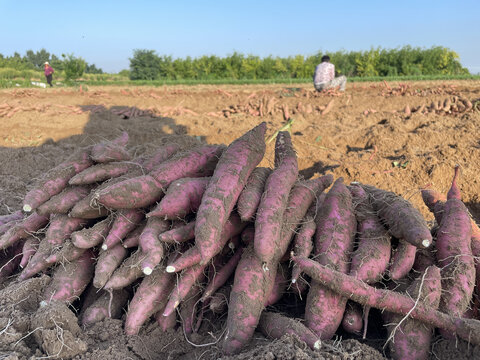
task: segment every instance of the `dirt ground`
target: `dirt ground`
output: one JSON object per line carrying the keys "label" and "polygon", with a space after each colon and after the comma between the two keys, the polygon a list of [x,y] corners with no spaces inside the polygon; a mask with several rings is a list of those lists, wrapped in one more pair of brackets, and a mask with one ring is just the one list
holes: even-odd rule
{"label": "dirt ground", "polygon": [[[419,189],[428,186],[445,193],[449,188],[455,164],[460,165],[461,174],[459,183],[463,199],[475,220],[480,223],[480,178],[478,174],[480,153],[480,81],[377,83],[349,84],[345,93],[315,93],[311,85],[175,86],[153,88],[141,87],[95,87],[0,90],[0,216],[21,209],[21,200],[35,179],[67,158],[75,148],[105,139],[112,139],[125,129],[130,135],[129,148],[138,153],[147,152],[167,139],[175,138],[187,144],[199,142],[228,144],[262,121],[268,122],[267,139],[291,119],[292,141],[297,152],[301,176],[307,178],[331,172],[335,178],[342,176],[346,182],[358,181],[392,191],[409,199],[431,223],[433,217],[422,202]],[[49,327],[42,319],[42,312],[51,311],[69,326],[70,342],[62,338],[67,345],[60,357],[82,359],[207,359],[222,357],[215,340],[221,335],[221,320],[212,325],[209,330],[186,339],[180,328],[164,335],[152,323],[145,327],[138,336],[126,337],[122,332],[122,318],[104,321],[89,329],[79,329],[74,315],[69,309],[39,309],[35,299],[36,289],[42,286],[44,278],[37,278],[11,296],[14,283],[0,292],[0,359],[46,359],[46,349],[38,344],[48,344],[48,336],[58,337],[55,325]],[[271,342],[258,334],[247,349],[234,359],[381,359],[388,356],[388,350],[383,350],[385,330],[371,323],[367,341],[339,332],[337,341],[328,341],[320,352],[312,352],[292,336]],[[432,359],[467,359],[480,358],[480,349],[462,343],[448,342],[438,339],[432,348]],[[273,141],[267,144],[267,151],[262,166],[273,166]],[[24,295],[31,300],[23,303]]]}

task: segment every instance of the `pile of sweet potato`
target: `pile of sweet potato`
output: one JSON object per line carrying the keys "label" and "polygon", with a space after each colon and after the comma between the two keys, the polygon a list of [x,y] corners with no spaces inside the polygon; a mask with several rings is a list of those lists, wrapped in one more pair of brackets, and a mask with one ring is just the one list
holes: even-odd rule
{"label": "pile of sweet potato", "polygon": [[[480,286],[480,232],[462,201],[457,183],[459,171],[457,166],[450,190],[446,196],[428,188],[422,191],[423,200],[435,215],[436,225],[430,229],[418,210],[403,198],[393,193],[360,183],[345,184],[343,179],[327,175],[307,180],[300,179],[296,155],[289,132],[280,131],[276,138],[274,168],[258,167],[265,154],[266,123],[262,123],[228,145],[204,145],[186,150],[173,143],[160,146],[153,155],[132,157],[128,149],[128,134],[124,133],[116,139],[80,149],[67,161],[52,169],[25,195],[23,209],[0,217],[0,282],[22,281],[46,272],[52,278],[44,290],[41,304],[60,301],[80,307],[80,321],[86,327],[107,317],[122,317],[125,308],[125,333],[135,335],[152,316],[163,330],[174,328],[179,320],[186,335],[199,330],[204,316],[228,316],[220,344],[226,354],[238,352],[250,341],[256,329],[273,338],[289,333],[296,335],[312,348],[321,348],[321,340],[331,339],[340,328],[353,333],[366,333],[369,308],[381,309],[392,357],[398,359],[422,359],[427,357],[435,328],[447,339],[455,336],[480,346],[480,326],[477,297]],[[305,299],[304,308],[294,310],[305,315],[301,321],[285,313],[275,312],[275,305],[288,293]]]}

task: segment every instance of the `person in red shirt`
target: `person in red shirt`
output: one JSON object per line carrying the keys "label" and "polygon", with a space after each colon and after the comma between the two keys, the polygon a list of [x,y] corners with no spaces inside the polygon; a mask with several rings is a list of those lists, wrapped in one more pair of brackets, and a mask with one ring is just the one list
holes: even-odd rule
{"label": "person in red shirt", "polygon": [[346,82],[347,80],[346,76],[340,76],[335,78],[335,66],[330,62],[330,58],[328,55],[324,55],[321,59],[322,62],[316,67],[313,79],[315,90],[320,91],[326,89],[338,87],[340,91],[345,91]]}
{"label": "person in red shirt", "polygon": [[50,87],[54,86],[52,84],[52,74],[54,73],[54,69],[49,65],[49,62],[45,62],[44,67],[44,72],[46,79],[47,83],[51,86]]}

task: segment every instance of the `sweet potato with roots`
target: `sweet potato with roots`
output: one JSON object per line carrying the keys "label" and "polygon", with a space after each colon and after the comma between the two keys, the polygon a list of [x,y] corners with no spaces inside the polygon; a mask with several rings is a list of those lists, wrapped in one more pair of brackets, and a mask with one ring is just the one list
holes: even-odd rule
{"label": "sweet potato with roots", "polygon": [[125,148],[128,142],[129,138],[128,133],[124,131],[120,136],[111,141],[104,141],[97,144],[92,147],[90,156],[93,161],[100,163],[110,162],[113,161],[130,160],[130,156],[128,152]]}
{"label": "sweet potato with roots", "polygon": [[380,280],[387,269],[390,260],[391,252],[391,243],[389,234],[378,218],[368,195],[362,187],[357,184],[352,184],[349,188],[353,198],[355,215],[357,222],[357,247],[351,257],[350,275],[368,283],[372,284]]}
{"label": "sweet potato with roots", "polygon": [[290,193],[286,209],[284,213],[281,234],[279,240],[275,245],[274,254],[274,262],[281,261],[286,254],[296,229],[301,221],[303,219],[312,203],[321,196],[322,191],[329,186],[333,180],[333,176],[329,174],[315,179],[300,181],[296,184],[295,184]]}
{"label": "sweet potato with roots", "polygon": [[127,251],[121,244],[117,244],[117,245],[105,251],[100,252],[100,254],[96,262],[95,267],[95,272],[93,281],[93,285],[97,288],[101,288],[105,285],[117,268],[127,256]]}
{"label": "sweet potato with roots", "polygon": [[257,167],[252,172],[248,179],[244,189],[240,193],[237,203],[237,210],[242,220],[245,221],[253,220],[264,191],[265,183],[268,177],[271,173],[273,169],[262,167]]}
{"label": "sweet potato with roots", "polygon": [[[317,229],[314,241],[314,256],[320,264],[329,266],[343,273],[348,273],[350,266],[350,258],[353,248],[357,223],[354,213],[351,193],[343,182],[343,178],[338,178],[327,194],[317,216]],[[318,283],[313,281],[307,295],[305,314],[306,325],[322,339],[331,339],[341,323],[345,309],[347,299]]]}
{"label": "sweet potato with roots", "polygon": [[196,212],[200,205],[203,194],[210,179],[210,177],[203,177],[199,178],[184,178],[176,180],[169,185],[165,194],[156,207],[148,213],[146,214],[146,218],[155,216],[170,219],[184,218],[188,214]]}
{"label": "sweet potato with roots", "polygon": [[292,318],[289,318],[279,313],[263,311],[260,318],[258,325],[259,330],[267,337],[273,339],[279,339],[286,334],[294,335],[307,344],[310,348],[319,350],[321,347],[321,340],[309,329],[299,321]]}
{"label": "sweet potato with roots", "polygon": [[202,283],[205,278],[205,271],[206,265],[197,264],[190,267],[186,269],[182,272],[178,278],[176,283],[172,291],[169,296],[168,301],[163,311],[163,316],[167,317],[172,313],[187,296],[192,288],[195,284]]}
{"label": "sweet potato with roots", "polygon": [[139,247],[146,256],[141,265],[144,275],[150,275],[155,267],[160,263],[164,255],[164,244],[158,240],[158,235],[169,229],[170,223],[166,220],[159,218],[149,218],[142,232],[139,237]]}
{"label": "sweet potato with roots", "polygon": [[267,123],[263,122],[231,143],[223,153],[220,158],[210,181],[206,189],[196,216],[195,229],[195,242],[199,248],[202,255],[202,263],[206,263],[215,255],[215,251],[218,247],[217,243],[222,234],[223,229],[237,201],[240,194],[253,170],[260,162],[264,155],[266,147],[264,139]]}
{"label": "sweet potato with roots", "polygon": [[158,239],[163,242],[171,244],[187,242],[188,241],[194,239],[195,235],[194,230],[195,232],[195,221],[191,221],[187,223],[173,228],[158,235]]}
{"label": "sweet potato with roots", "polygon": [[[124,288],[132,283],[136,280],[140,278],[143,274],[141,266],[141,262],[145,259],[146,255],[139,250],[137,250],[125,259],[121,265],[117,268],[115,270],[106,283],[105,282],[104,288],[108,290],[116,290]],[[120,243],[116,246],[120,246],[123,248]]]}
{"label": "sweet potato with roots", "polygon": [[250,340],[257,326],[266,301],[273,288],[277,267],[275,266],[268,271],[264,271],[261,260],[256,256],[253,247],[253,243],[245,249],[235,272],[234,283],[230,295],[229,307],[227,319],[227,330],[222,345],[223,351],[228,354],[232,354],[240,351]]}
{"label": "sweet potato with roots", "polygon": [[416,255],[417,247],[407,242],[400,238],[398,245],[392,252],[391,260],[388,271],[389,275],[392,280],[399,280],[405,277],[409,273],[412,268],[415,261]]}
{"label": "sweet potato with roots", "polygon": [[432,236],[424,218],[416,208],[408,201],[392,192],[379,189],[369,185],[360,184],[370,194],[374,208],[377,212],[379,217],[387,226],[390,233],[398,239],[402,239],[419,248],[428,248],[432,243]]}
{"label": "sweet potato with roots", "polygon": [[275,247],[279,243],[282,230],[283,218],[288,202],[290,192],[298,176],[298,168],[297,157],[291,142],[290,132],[278,132],[275,147],[275,167],[272,172],[268,177],[266,181],[263,194],[257,210],[255,221],[255,230],[254,247],[256,255],[262,260],[266,268],[271,265],[275,255]]}
{"label": "sweet potato with roots", "polygon": [[18,210],[10,214],[2,215],[0,217],[0,226],[4,225],[11,222],[21,220],[25,218],[25,216],[22,211]]}
{"label": "sweet potato with roots", "polygon": [[145,227],[146,223],[146,221],[145,220],[129,233],[127,234],[122,243],[123,247],[127,249],[135,247],[138,247],[139,243],[139,239],[142,232]]}
{"label": "sweet potato with roots", "polygon": [[72,177],[69,181],[69,185],[82,185],[93,184],[98,182],[102,182],[112,178],[116,178],[129,172],[137,169],[141,169],[141,164],[133,160],[132,161],[128,161],[104,163],[96,164],[86,169]]}
{"label": "sweet potato with roots", "polygon": [[38,180],[35,186],[25,196],[23,202],[23,211],[29,213],[48,200],[53,196],[60,193],[68,185],[68,181],[76,174],[87,168],[93,164],[89,156],[90,152],[90,148],[82,148],[65,161],[49,171],[45,176]]}
{"label": "sweet potato with roots", "polygon": [[[430,325],[411,318],[403,319],[403,315],[393,314],[385,311],[382,316],[387,324],[387,330],[389,334],[389,340],[390,356],[395,360],[425,360],[429,358],[432,338],[434,334],[434,328]],[[416,301],[420,302],[436,310],[439,306],[441,291],[441,280],[440,269],[434,265],[425,270],[423,274],[417,277],[407,289],[406,294]]]}
{"label": "sweet potato with roots", "polygon": [[356,302],[348,301],[346,307],[343,317],[342,322],[342,327],[346,332],[357,335],[361,334],[363,326],[363,310],[361,306]]}
{"label": "sweet potato with roots", "polygon": [[207,145],[195,148],[186,152],[178,153],[166,161],[163,162],[147,175],[140,176],[121,181],[97,191],[94,196],[94,202],[109,208],[118,209],[128,209],[145,207],[150,205],[161,199],[168,186],[174,181],[181,178],[190,177],[201,177],[210,176],[213,172],[217,163],[218,159],[224,150],[224,146],[216,145]]}
{"label": "sweet potato with roots", "polygon": [[214,294],[220,288],[224,285],[234,272],[240,260],[245,248],[239,247],[223,266],[218,269],[214,269],[214,273],[211,279],[202,294],[200,301],[204,302]]}
{"label": "sweet potato with roots", "polygon": [[50,218],[50,223],[44,238],[41,241],[36,252],[32,257],[20,275],[18,280],[24,280],[40,272],[45,270],[53,264],[53,262],[46,260],[59,248],[61,248],[64,243],[71,235],[75,231],[83,227],[88,222],[85,219],[71,218],[63,214],[52,214]]}
{"label": "sweet potato with roots", "polygon": [[[237,213],[232,213],[228,220],[224,225],[221,235],[217,242],[211,246],[209,251],[212,256],[215,256],[220,253],[225,246],[229,246],[228,241],[233,237],[240,234],[247,224],[241,220]],[[173,263],[167,266],[167,272],[177,272],[195,264],[202,264],[203,266],[205,260],[202,255],[201,249],[196,242],[195,245]]]}
{"label": "sweet potato with roots", "polygon": [[[439,310],[455,316],[461,316],[467,310],[473,293],[475,281],[475,267],[471,247],[471,220],[467,209],[460,198],[460,192],[457,185],[457,180],[459,169],[457,165],[451,187],[447,195],[447,200],[445,203],[443,216],[438,230],[435,244],[437,249],[436,256],[438,264],[441,268],[442,282],[442,294],[440,302]],[[444,337],[451,335],[447,332],[441,331]]]}
{"label": "sweet potato with roots", "polygon": [[126,335],[131,335],[138,334],[141,327],[148,319],[151,316],[158,311],[163,310],[168,300],[168,294],[170,294],[173,289],[175,282],[175,275],[165,272],[165,268],[162,266],[155,268],[150,276],[145,277],[137,288],[133,297],[129,304],[124,327]]}
{"label": "sweet potato with roots", "polygon": [[[316,210],[316,206],[314,205],[309,208],[298,231],[295,235],[294,240],[293,251],[300,256],[309,257],[313,249],[313,240],[312,240],[316,230],[315,216]],[[296,283],[300,277],[301,273],[298,267],[293,266],[292,270],[291,281],[292,285]]]}
{"label": "sweet potato with roots", "polygon": [[52,213],[56,213],[67,214],[73,207],[77,202],[86,197],[89,193],[91,189],[87,186],[67,186],[63,191],[58,194],[53,196],[48,200],[39,206],[36,210],[37,213],[41,215],[47,216]]}
{"label": "sweet potato with roots", "polygon": [[121,242],[126,236],[130,232],[136,227],[137,227],[144,218],[144,214],[143,210],[139,209],[123,209],[116,212],[115,217],[108,234],[104,240],[102,246],[102,250],[106,250],[111,247]]}
{"label": "sweet potato with roots", "polygon": [[45,226],[49,222],[49,217],[47,216],[40,215],[35,212],[24,219],[17,222],[4,233],[0,238],[0,250],[5,249],[9,247],[18,241],[24,239],[28,237]]}
{"label": "sweet potato with roots", "polygon": [[81,257],[72,262],[67,263],[59,266],[54,270],[51,281],[45,289],[42,296],[42,302],[47,304],[55,300],[71,303],[79,297],[85,289],[92,279],[94,271],[95,254],[90,250],[86,250]]}
{"label": "sweet potato with roots", "polygon": [[107,318],[120,319],[123,313],[123,309],[127,303],[129,298],[129,294],[127,290],[122,289],[110,293],[106,291],[102,291],[100,296],[89,306],[85,309],[81,315],[80,323],[84,327],[89,327]]}
{"label": "sweet potato with roots", "polygon": [[33,236],[29,236],[31,237],[26,238],[24,243],[23,244],[22,253],[22,257],[19,265],[22,269],[25,267],[37,250],[40,242],[41,241],[39,237]]}
{"label": "sweet potato with roots", "polygon": [[447,314],[434,309],[432,307],[422,303],[418,303],[409,296],[389,290],[375,288],[353,277],[334,270],[322,265],[315,261],[307,258],[299,258],[292,254],[292,260],[306,273],[318,282],[336,293],[355,301],[363,305],[398,314],[405,315],[457,335],[471,344],[480,345],[480,321],[472,319],[463,318]]}
{"label": "sweet potato with roots", "polygon": [[94,247],[102,243],[109,232],[113,221],[111,217],[108,217],[104,219],[95,223],[93,226],[76,231],[71,234],[71,241],[76,247],[86,249]]}

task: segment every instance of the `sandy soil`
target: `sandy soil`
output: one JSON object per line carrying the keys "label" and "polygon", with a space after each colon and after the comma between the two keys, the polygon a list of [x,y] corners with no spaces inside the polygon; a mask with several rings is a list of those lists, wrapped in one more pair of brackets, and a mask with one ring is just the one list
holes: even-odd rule
{"label": "sandy soil", "polygon": [[[0,90],[0,216],[20,209],[22,198],[35,179],[66,158],[76,147],[113,138],[125,129],[130,135],[129,148],[138,153],[147,152],[167,139],[175,137],[186,144],[200,142],[228,144],[261,121],[267,121],[269,137],[285,124],[288,117],[294,120],[291,129],[302,175],[306,178],[331,172],[336,178],[343,176],[347,182],[358,181],[393,191],[409,199],[430,222],[434,219],[422,202],[419,189],[427,185],[446,193],[449,187],[455,163],[461,166],[460,186],[463,199],[476,221],[480,223],[480,179],[478,175],[478,161],[480,157],[480,81],[456,81],[452,82],[427,82],[350,84],[345,94],[332,93],[318,94],[309,85],[209,86],[146,88],[94,87],[71,89],[20,89]],[[55,354],[54,358],[97,359],[177,359],[220,358],[221,354],[216,345],[194,346],[186,340],[180,328],[163,335],[153,323],[143,329],[139,336],[127,337],[122,334],[122,318],[104,321],[87,330],[79,328],[74,315],[68,308],[38,309],[37,294],[48,279],[41,277],[14,293],[11,285],[0,292],[0,358],[35,358]],[[341,333],[343,341],[329,342],[321,352],[314,353],[292,337],[272,342],[257,335],[250,348],[235,358],[282,359],[380,359],[389,354],[382,349],[386,334],[381,325],[371,324],[367,342]],[[463,359],[480,358],[480,350],[475,347],[438,340],[432,349],[432,359]],[[213,323],[188,340],[192,343],[201,344],[214,342],[221,334],[222,319],[210,319]],[[262,165],[271,166],[273,162],[273,142],[270,142]],[[59,346],[58,322],[64,324]],[[60,320],[49,324],[44,318],[56,318]]]}

